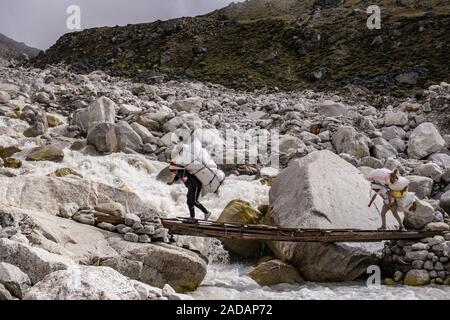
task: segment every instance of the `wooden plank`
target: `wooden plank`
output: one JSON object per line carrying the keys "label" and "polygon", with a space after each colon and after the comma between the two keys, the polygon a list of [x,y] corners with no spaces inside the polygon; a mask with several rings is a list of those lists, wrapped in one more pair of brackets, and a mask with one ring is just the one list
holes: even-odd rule
{"label": "wooden plank", "polygon": [[301,242],[376,242],[386,240],[409,239],[418,239],[443,234],[443,232],[401,231],[389,230],[368,230],[346,229],[305,229],[283,228],[272,227],[269,229],[261,225],[242,225],[230,223],[221,223],[209,221],[197,221],[193,222],[189,220],[179,219],[162,219],[163,225],[170,230],[172,234],[186,235],[202,237],[210,237],[234,239],[259,240]]}

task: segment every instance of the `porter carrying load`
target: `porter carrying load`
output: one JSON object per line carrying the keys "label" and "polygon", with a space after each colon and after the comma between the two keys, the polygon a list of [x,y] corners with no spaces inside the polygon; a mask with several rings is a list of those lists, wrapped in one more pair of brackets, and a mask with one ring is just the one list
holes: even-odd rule
{"label": "porter carrying load", "polygon": [[210,193],[216,193],[225,179],[225,174],[219,169],[214,161],[205,149],[203,149],[201,143],[196,139],[192,137],[188,143],[181,143],[176,146],[172,152],[172,162],[186,170],[191,174],[197,177],[202,184],[201,193],[203,195]]}

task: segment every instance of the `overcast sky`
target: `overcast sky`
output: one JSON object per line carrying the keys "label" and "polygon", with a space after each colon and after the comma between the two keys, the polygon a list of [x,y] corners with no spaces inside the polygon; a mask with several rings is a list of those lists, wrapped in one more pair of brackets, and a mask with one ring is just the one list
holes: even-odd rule
{"label": "overcast sky", "polygon": [[[15,40],[40,49],[47,49],[63,34],[69,32],[65,24],[69,16],[66,11],[70,5],[78,5],[81,10],[81,28],[122,25],[154,21],[159,19],[164,20],[184,16],[193,16],[206,13],[225,6],[234,1],[231,0],[0,0],[0,32]],[[233,0],[238,2],[243,0]]]}

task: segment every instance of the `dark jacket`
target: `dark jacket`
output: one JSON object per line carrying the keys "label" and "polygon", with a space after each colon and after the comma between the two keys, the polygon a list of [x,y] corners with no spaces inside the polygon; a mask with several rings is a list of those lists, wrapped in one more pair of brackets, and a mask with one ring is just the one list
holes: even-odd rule
{"label": "dark jacket", "polygon": [[[180,169],[176,171],[176,175],[173,182],[178,182],[176,181],[181,180],[185,185],[188,189],[201,187],[202,185],[199,179],[194,175],[189,172],[185,169]],[[183,177],[184,179],[186,176],[187,180],[183,182]]]}

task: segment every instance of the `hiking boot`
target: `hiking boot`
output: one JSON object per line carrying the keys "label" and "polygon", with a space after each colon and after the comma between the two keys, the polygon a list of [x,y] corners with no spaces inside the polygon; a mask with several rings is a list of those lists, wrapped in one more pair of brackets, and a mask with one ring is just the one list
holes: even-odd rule
{"label": "hiking boot", "polygon": [[207,211],[209,212],[205,213],[204,220],[209,220],[210,216],[211,216],[211,212]]}

